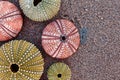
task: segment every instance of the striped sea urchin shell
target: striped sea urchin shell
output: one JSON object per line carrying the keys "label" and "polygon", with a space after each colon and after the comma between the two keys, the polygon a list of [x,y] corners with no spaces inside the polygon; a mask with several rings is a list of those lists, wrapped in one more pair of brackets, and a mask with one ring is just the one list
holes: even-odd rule
{"label": "striped sea urchin shell", "polygon": [[36,21],[44,21],[48,20],[52,18],[56,15],[59,10],[61,2],[61,0],[19,0],[20,6],[22,9],[25,15],[31,19],[31,20]]}
{"label": "striped sea urchin shell", "polygon": [[42,37],[42,45],[47,54],[48,54],[53,57],[56,58],[57,58],[61,59],[66,58],[70,56],[74,53],[75,53],[78,48],[80,44],[80,38],[78,30],[73,23],[67,20],[62,19],[58,19],[60,20],[57,20],[47,25],[45,29],[43,30]]}
{"label": "striped sea urchin shell", "polygon": [[41,75],[42,75],[43,71],[44,62],[41,54],[39,50],[32,44],[28,42],[21,40],[13,40],[15,41],[11,41],[7,43],[6,43],[0,47],[0,80],[39,80]]}
{"label": "striped sea urchin shell", "polygon": [[69,66],[64,63],[58,62],[59,63],[55,63],[51,66],[50,67],[48,70],[47,74],[48,80],[70,80],[71,78],[71,71],[69,67]]}
{"label": "striped sea urchin shell", "polygon": [[7,1],[0,1],[0,41],[5,41],[17,36],[17,35],[20,31],[22,27],[23,22],[22,15],[21,17],[20,12],[17,7],[13,4]]}

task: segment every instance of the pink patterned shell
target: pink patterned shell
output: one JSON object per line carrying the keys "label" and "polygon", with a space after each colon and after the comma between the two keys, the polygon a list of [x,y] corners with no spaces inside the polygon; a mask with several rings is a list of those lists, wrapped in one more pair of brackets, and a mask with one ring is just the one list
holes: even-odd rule
{"label": "pink patterned shell", "polygon": [[42,39],[42,45],[47,54],[53,57],[53,58],[57,58],[62,59],[66,58],[70,56],[74,53],[75,53],[78,48],[80,44],[80,38],[78,30],[73,23],[67,20],[62,19],[58,19],[60,20],[57,20],[47,25],[47,27],[43,30]]}
{"label": "pink patterned shell", "polygon": [[7,1],[0,1],[0,41],[5,41],[10,39],[14,37],[16,37],[16,36],[20,31],[22,27],[23,22],[22,15],[21,17],[20,12],[15,5]]}

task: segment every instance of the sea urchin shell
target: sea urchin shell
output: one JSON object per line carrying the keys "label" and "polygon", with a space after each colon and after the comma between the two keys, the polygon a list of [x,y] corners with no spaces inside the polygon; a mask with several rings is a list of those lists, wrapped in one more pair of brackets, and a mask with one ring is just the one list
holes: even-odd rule
{"label": "sea urchin shell", "polygon": [[40,77],[43,71],[43,66],[44,64],[43,59],[39,50],[32,44],[28,42],[21,40],[17,41],[19,40],[13,40],[15,41],[11,41],[7,43],[6,43],[0,47],[0,80],[39,80]]}
{"label": "sea urchin shell", "polygon": [[22,27],[23,22],[22,15],[21,17],[20,12],[17,7],[13,4],[7,1],[0,1],[0,41],[5,41],[10,39],[14,37],[16,37],[16,36],[20,31]]}
{"label": "sea urchin shell", "polygon": [[50,19],[56,15],[59,10],[60,6],[61,0],[19,0],[20,6],[22,9],[25,15],[31,19],[31,20],[38,21],[45,21]]}
{"label": "sea urchin shell", "polygon": [[59,20],[57,20],[47,25],[47,27],[43,30],[42,37],[42,45],[47,54],[48,54],[53,57],[56,58],[60,58],[60,59],[69,57],[70,56],[74,53],[75,53],[79,46],[80,42],[80,38],[78,30],[73,23],[67,20],[61,19]]}
{"label": "sea urchin shell", "polygon": [[59,63],[55,63],[51,66],[50,67],[48,70],[48,75],[47,73],[48,80],[70,80],[71,78],[71,71],[69,67],[69,66],[64,63],[58,62]]}

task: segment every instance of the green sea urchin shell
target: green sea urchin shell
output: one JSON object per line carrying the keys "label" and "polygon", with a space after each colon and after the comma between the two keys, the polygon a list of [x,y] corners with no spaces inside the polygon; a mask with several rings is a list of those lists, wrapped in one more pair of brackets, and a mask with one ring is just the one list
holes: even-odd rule
{"label": "green sea urchin shell", "polygon": [[59,10],[61,2],[61,0],[19,0],[20,6],[22,9],[25,15],[31,19],[31,20],[38,21],[44,21],[48,20],[52,18],[56,15]]}
{"label": "green sea urchin shell", "polygon": [[71,71],[69,67],[67,67],[69,66],[63,63],[58,62],[60,63],[55,63],[51,66],[50,67],[48,70],[48,76],[47,74],[48,80],[70,80],[71,76]]}
{"label": "green sea urchin shell", "polygon": [[42,75],[43,71],[43,66],[44,64],[42,56],[39,50],[32,44],[28,42],[21,40],[13,40],[15,41],[11,41],[7,43],[6,43],[0,47],[0,80],[39,80],[41,75]]}

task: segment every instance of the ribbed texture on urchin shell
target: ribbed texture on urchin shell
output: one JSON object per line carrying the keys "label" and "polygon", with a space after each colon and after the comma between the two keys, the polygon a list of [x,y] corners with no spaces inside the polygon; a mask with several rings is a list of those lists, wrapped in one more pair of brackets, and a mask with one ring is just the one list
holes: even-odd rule
{"label": "ribbed texture on urchin shell", "polygon": [[[28,42],[21,40],[13,40],[15,41],[11,41],[7,43],[6,43],[0,47],[0,80],[39,80],[41,75],[42,75],[43,71],[43,67],[44,63],[42,56],[39,50],[32,44]],[[19,70],[16,73],[12,72],[12,69],[11,71],[10,66],[13,64],[17,64],[19,66]]]}
{"label": "ribbed texture on urchin shell", "polygon": [[34,5],[34,0],[19,0],[20,6],[22,9],[25,15],[28,17],[32,20],[37,21],[45,21],[50,19],[54,17],[58,12],[60,7],[61,1],[62,0],[43,0],[40,2],[35,6]]}
{"label": "ribbed texture on urchin shell", "polygon": [[47,25],[43,31],[42,36],[42,45],[46,53],[51,56],[55,58],[57,58],[61,59],[66,58],[70,56],[74,53],[75,53],[78,48],[80,44],[80,38],[78,30],[73,23],[67,20],[62,19],[58,19],[60,20],[57,20]]}
{"label": "ribbed texture on urchin shell", "polygon": [[47,74],[48,80],[70,80],[71,78],[71,71],[69,67],[69,66],[64,63],[58,62],[59,63],[54,63],[53,66],[52,64],[48,70]]}
{"label": "ribbed texture on urchin shell", "polygon": [[16,36],[20,31],[22,27],[23,21],[22,16],[19,14],[21,14],[17,7],[13,4],[7,1],[0,1],[0,41],[5,41],[10,39],[14,37],[16,37]]}

